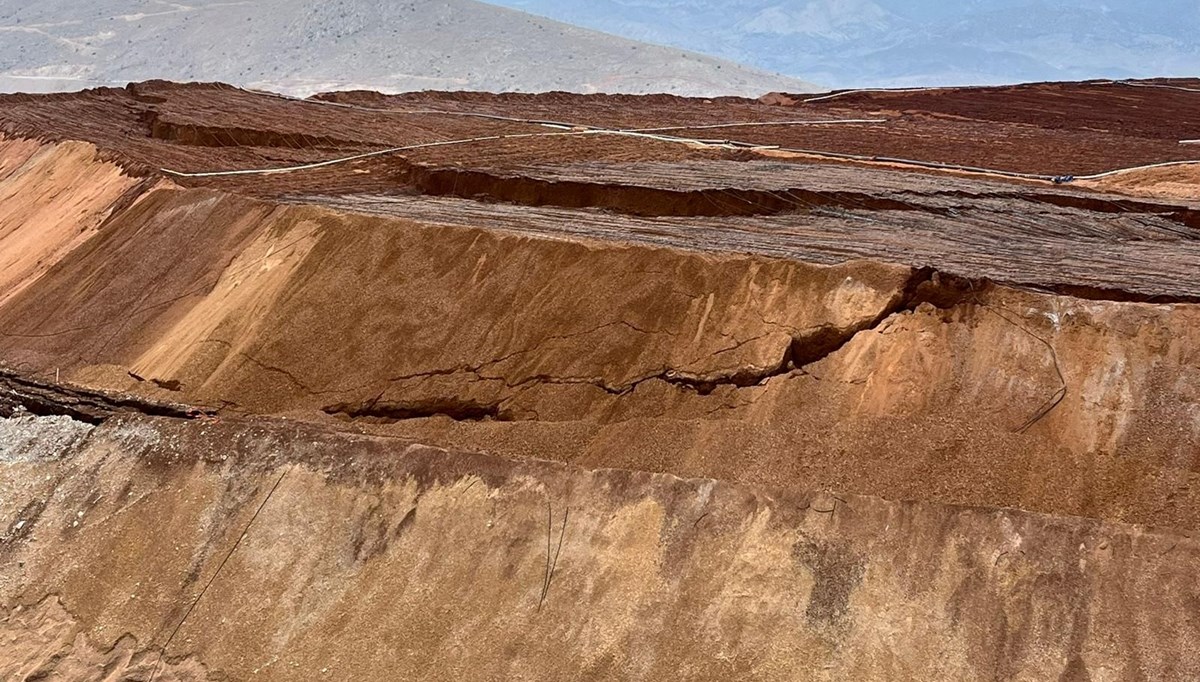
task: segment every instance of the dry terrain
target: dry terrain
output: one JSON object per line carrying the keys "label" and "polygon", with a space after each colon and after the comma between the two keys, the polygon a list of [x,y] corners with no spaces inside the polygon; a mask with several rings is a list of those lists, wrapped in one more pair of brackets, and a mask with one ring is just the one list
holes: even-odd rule
{"label": "dry terrain", "polygon": [[0,633],[4,679],[332,679],[1185,680],[1200,677],[1200,357],[1200,144],[1200,81],[1025,85],[1003,88],[698,99],[656,96],[335,93],[304,101],[222,85],[152,82],[73,94],[0,96],[0,415]]}
{"label": "dry terrain", "polygon": [[756,96],[769,89],[813,89],[804,81],[691,51],[623,38],[474,0],[193,0],[184,3],[156,0],[40,0],[34,3],[8,3],[0,9],[0,92],[61,92],[99,86],[119,86],[153,77],[177,81],[214,80],[298,95],[338,89],[363,88],[392,92],[433,89],[540,92],[547,91],[642,93],[669,92],[686,95],[737,94]]}

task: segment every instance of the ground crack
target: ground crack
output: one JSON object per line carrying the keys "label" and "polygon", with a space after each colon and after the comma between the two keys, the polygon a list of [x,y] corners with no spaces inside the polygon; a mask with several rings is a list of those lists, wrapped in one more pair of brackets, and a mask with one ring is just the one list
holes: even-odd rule
{"label": "ground crack", "polygon": [[451,396],[416,400],[384,401],[378,398],[358,403],[340,403],[327,406],[321,409],[327,414],[346,420],[380,423],[394,423],[407,420],[443,416],[458,421],[515,421],[513,415],[496,404],[479,402]]}

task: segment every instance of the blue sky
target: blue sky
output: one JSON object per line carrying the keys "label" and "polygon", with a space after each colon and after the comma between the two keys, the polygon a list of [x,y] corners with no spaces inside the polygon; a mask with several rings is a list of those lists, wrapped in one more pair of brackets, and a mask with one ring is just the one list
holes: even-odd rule
{"label": "blue sky", "polygon": [[628,37],[709,53],[833,87],[976,84],[1075,79],[1200,75],[1200,2],[1193,0],[745,0],[491,0],[497,4]]}

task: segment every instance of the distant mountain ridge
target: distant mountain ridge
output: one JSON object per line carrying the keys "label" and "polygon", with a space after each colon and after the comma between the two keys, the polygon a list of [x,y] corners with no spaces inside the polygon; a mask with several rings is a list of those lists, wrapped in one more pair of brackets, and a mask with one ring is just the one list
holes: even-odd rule
{"label": "distant mountain ridge", "polygon": [[617,37],[470,0],[326,0],[180,0],[44,0],[0,5],[0,91],[58,91],[152,79],[219,81],[301,95],[333,89],[422,90],[550,91],[637,93],[665,92],[684,95],[760,95],[771,90],[813,90],[806,82],[708,56]]}
{"label": "distant mountain ridge", "polygon": [[1028,81],[1198,75],[1200,68],[1200,4],[1192,0],[900,0],[544,0],[492,0],[505,5],[642,40],[685,47],[783,73],[804,74],[805,78],[835,87],[990,84]]}

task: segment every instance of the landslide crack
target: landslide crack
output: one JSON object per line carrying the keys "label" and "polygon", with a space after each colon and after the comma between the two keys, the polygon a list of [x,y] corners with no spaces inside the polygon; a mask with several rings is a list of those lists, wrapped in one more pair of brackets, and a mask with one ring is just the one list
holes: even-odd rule
{"label": "landslide crack", "polygon": [[127,414],[190,419],[214,416],[214,411],[193,406],[152,400],[133,395],[102,391],[41,381],[20,375],[5,368],[0,368],[0,417],[11,416],[22,409],[37,416],[67,416],[86,423],[99,424],[110,418]]}
{"label": "landslide crack", "polygon": [[933,206],[918,206],[909,202],[853,191],[818,191],[800,187],[773,189],[752,189],[732,187],[715,187],[700,189],[676,188],[586,180],[551,179],[511,173],[401,163],[395,177],[399,183],[410,186],[423,195],[444,196],[529,206],[547,206],[578,209],[600,209],[642,217],[717,217],[758,216],[838,210],[902,211],[945,215],[946,210]]}
{"label": "landslide crack", "polygon": [[370,423],[395,423],[407,420],[444,416],[457,421],[516,421],[510,412],[500,409],[499,404],[491,404],[453,397],[442,397],[429,399],[386,401],[378,399],[355,403],[337,403],[321,408],[324,413],[348,421],[362,421]]}
{"label": "landslide crack", "polygon": [[961,304],[972,302],[977,293],[990,285],[985,281],[968,279],[943,273],[927,267],[915,269],[904,286],[881,312],[873,318],[845,327],[823,325],[808,333],[795,337],[790,347],[786,365],[792,368],[800,369],[820,361],[839,351],[859,333],[877,329],[885,320],[899,313],[913,310],[922,303],[928,303],[939,309],[948,309]]}
{"label": "landslide crack", "polygon": [[[709,395],[722,385],[730,385],[740,388],[759,386],[772,377],[789,374],[795,368],[789,363],[790,348],[779,363],[766,367],[743,367],[733,371],[710,376],[705,375],[699,376],[682,373],[675,370],[670,370],[650,378],[660,379],[675,386],[694,391],[701,395]],[[631,386],[629,390],[635,388],[642,380]]]}
{"label": "landslide crack", "polygon": [[151,110],[142,113],[142,121],[147,126],[149,137],[181,145],[217,148],[256,147],[307,150],[327,148],[336,149],[357,148],[368,146],[362,143],[328,136],[233,126],[209,126],[164,120],[159,112]]}
{"label": "landslide crack", "polygon": [[[621,384],[612,384],[599,377],[565,377],[538,375],[511,382],[502,375],[483,374],[483,370],[518,354],[532,351],[524,350],[475,366],[464,366],[420,372],[391,378],[388,383],[428,377],[461,374],[473,375],[480,381],[503,381],[506,389],[522,389],[534,384],[587,385],[594,386],[613,396],[627,395],[645,382],[657,380],[703,395],[709,395],[722,386],[742,388],[760,386],[773,377],[788,375],[838,352],[860,332],[876,329],[888,318],[900,312],[912,310],[925,302],[943,310],[969,302],[991,284],[982,280],[971,280],[938,272],[931,268],[914,269],[905,284],[878,314],[859,323],[843,327],[824,325],[794,337],[777,362],[762,366],[746,366],[727,371],[700,374],[665,368]],[[322,408],[325,413],[346,420],[359,420],[389,423],[444,415],[457,421],[516,421],[520,419],[496,404],[486,404],[456,397],[414,400],[384,401],[378,397],[364,402],[332,404]],[[735,348],[761,337],[738,343]]]}

